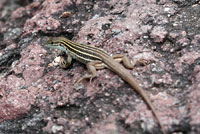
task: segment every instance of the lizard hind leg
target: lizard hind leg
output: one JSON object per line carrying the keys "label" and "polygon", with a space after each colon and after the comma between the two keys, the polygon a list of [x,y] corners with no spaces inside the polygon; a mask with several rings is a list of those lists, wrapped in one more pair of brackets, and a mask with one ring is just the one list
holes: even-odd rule
{"label": "lizard hind leg", "polygon": [[86,74],[77,80],[76,79],[75,84],[79,83],[83,80],[88,79],[90,79],[90,85],[93,79],[94,78],[95,78],[97,74],[96,73],[96,69],[100,69],[104,68],[104,63],[103,65],[101,61],[92,61],[88,63],[87,62],[87,66],[86,64],[88,71],[89,74]]}
{"label": "lizard hind leg", "polygon": [[129,69],[133,69],[135,65],[139,65],[137,64],[141,65],[145,65],[149,64],[149,61],[144,59],[136,59],[131,61],[127,56],[120,54],[115,54],[117,55],[113,55],[112,58],[116,61],[123,64],[123,66]]}
{"label": "lizard hind leg", "polygon": [[131,60],[128,59],[128,57],[122,54],[115,54],[117,55],[113,55],[112,58],[116,61],[123,64],[123,66],[129,69],[132,69],[134,67],[136,63],[131,61]]}

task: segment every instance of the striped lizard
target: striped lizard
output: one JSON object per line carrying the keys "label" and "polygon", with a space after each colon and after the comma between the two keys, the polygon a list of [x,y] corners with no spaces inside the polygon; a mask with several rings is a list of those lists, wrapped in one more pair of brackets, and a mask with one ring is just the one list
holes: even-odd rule
{"label": "striped lizard", "polygon": [[[166,134],[164,130],[164,128],[156,111],[154,107],[149,98],[143,90],[139,85],[138,83],[134,78],[124,67],[131,69],[134,67],[134,63],[129,61],[129,59],[125,56],[121,54],[119,54],[111,56],[106,52],[103,50],[99,48],[91,46],[85,44],[81,44],[75,43],[71,41],[64,37],[53,37],[48,40],[45,44],[45,46],[56,49],[58,49],[65,52],[67,56],[65,60],[60,64],[62,68],[63,67],[67,68],[71,63],[72,59],[75,59],[84,64],[86,64],[89,74],[87,74],[80,78],[76,83],[77,83],[85,79],[90,79],[90,83],[95,76],[96,78],[96,70],[99,69],[107,68],[119,75],[122,79],[128,83],[131,87],[137,91],[140,96],[141,96],[152,111],[160,126],[163,133],[164,134]],[[120,65],[120,61],[124,66]]]}

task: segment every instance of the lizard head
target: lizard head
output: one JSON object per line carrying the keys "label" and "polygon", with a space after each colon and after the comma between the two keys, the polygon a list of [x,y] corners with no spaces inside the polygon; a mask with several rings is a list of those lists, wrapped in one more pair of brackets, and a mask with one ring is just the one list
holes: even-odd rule
{"label": "lizard head", "polygon": [[50,37],[52,38],[47,39],[49,40],[43,45],[50,48],[59,49],[63,51],[66,51],[65,43],[62,41],[66,38],[62,37]]}

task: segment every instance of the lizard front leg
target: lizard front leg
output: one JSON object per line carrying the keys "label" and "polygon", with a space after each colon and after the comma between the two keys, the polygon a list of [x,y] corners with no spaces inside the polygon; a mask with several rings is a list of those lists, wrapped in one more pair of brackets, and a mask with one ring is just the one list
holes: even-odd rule
{"label": "lizard front leg", "polygon": [[71,64],[72,58],[70,55],[65,55],[67,56],[60,56],[60,60],[59,65],[60,67],[66,69],[64,68],[68,68]]}
{"label": "lizard front leg", "polygon": [[71,65],[72,57],[66,53],[61,53],[61,55],[57,56],[53,61],[53,62],[48,64],[48,66],[53,66],[58,65],[62,68],[65,69],[69,67]]}
{"label": "lizard front leg", "polygon": [[76,83],[80,83],[82,80],[86,79],[90,79],[90,84],[92,80],[95,76],[96,78],[96,71],[97,69],[101,69],[105,68],[105,64],[104,64],[100,61],[92,61],[86,64],[88,71],[89,74],[86,74],[77,80],[75,83],[76,85]]}

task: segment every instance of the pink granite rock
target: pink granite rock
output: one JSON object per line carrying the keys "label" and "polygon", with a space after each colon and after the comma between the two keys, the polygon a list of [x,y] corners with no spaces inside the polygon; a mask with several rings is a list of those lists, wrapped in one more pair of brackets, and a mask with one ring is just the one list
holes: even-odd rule
{"label": "pink granite rock", "polygon": [[[65,36],[74,41],[79,43],[83,43],[102,48],[110,54],[124,54],[131,59],[145,59],[151,62],[147,65],[138,65],[130,71],[150,98],[156,110],[165,129],[169,133],[183,133],[196,134],[200,133],[199,124],[199,75],[199,64],[200,60],[199,49],[199,17],[200,7],[197,1],[143,0],[123,0],[125,1],[113,0],[90,1],[78,0],[74,1],[68,0],[41,0],[35,1],[25,0],[16,0],[8,1],[4,0],[0,2],[0,119],[0,133],[61,133],[70,134],[74,133],[81,134],[122,133],[126,134],[133,133],[161,133],[160,128],[151,112],[146,105],[142,98],[125,82],[117,75],[107,69],[97,71],[97,77],[90,83],[87,79],[76,85],[73,83],[87,72],[85,65],[73,61],[71,66],[67,69],[62,69],[58,66],[48,66],[60,51],[46,48],[43,45],[50,36]],[[64,12],[70,12],[69,16],[65,18],[58,17]]]}

